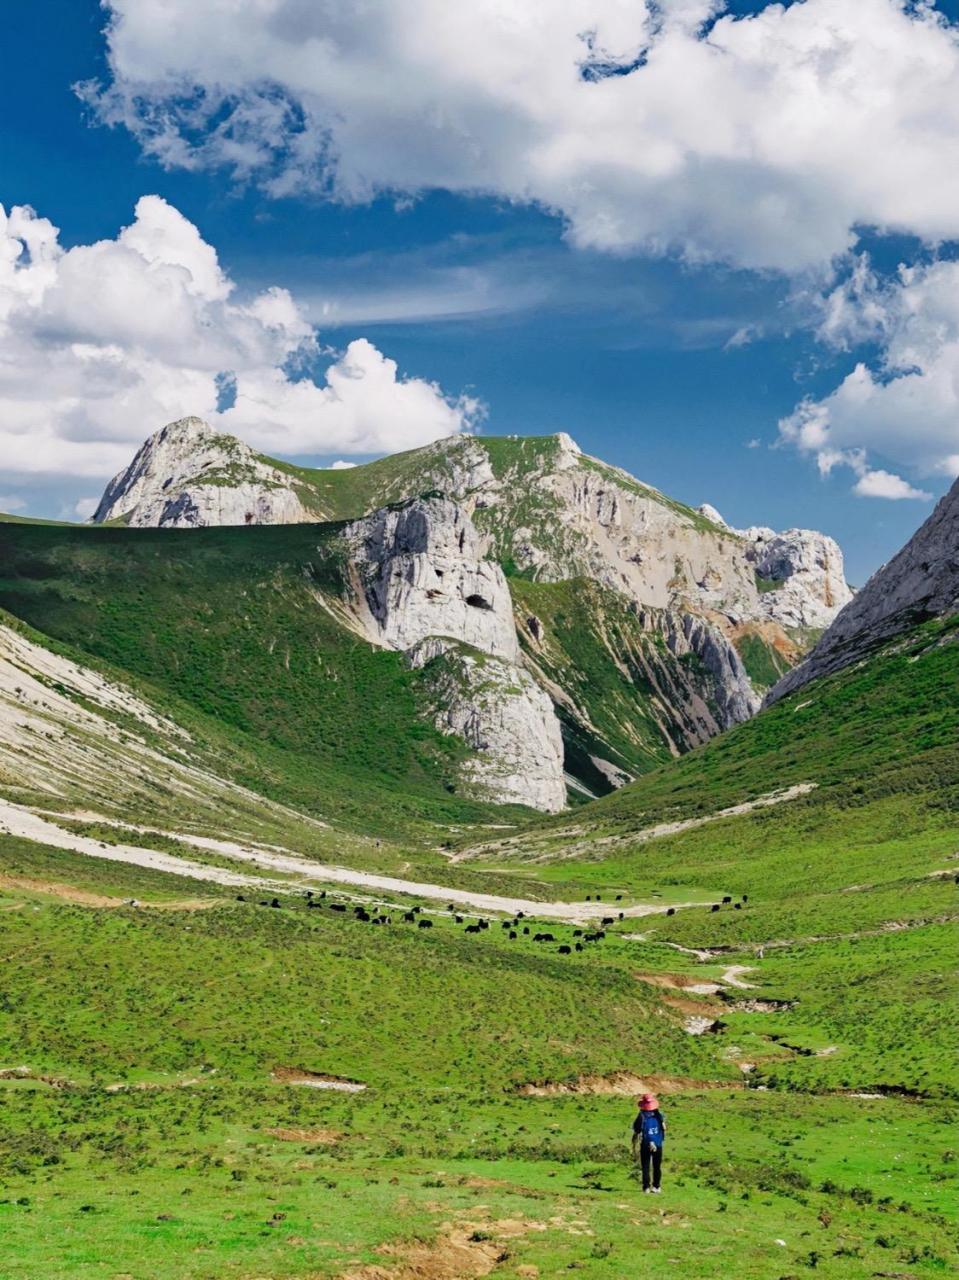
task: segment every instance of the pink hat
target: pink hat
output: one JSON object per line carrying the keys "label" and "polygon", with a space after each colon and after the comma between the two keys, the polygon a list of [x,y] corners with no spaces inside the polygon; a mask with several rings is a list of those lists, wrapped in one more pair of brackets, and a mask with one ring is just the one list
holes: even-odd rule
{"label": "pink hat", "polygon": [[659,1109],[658,1099],[654,1095],[647,1092],[642,1095],[639,1101],[640,1108],[645,1111],[651,1111]]}

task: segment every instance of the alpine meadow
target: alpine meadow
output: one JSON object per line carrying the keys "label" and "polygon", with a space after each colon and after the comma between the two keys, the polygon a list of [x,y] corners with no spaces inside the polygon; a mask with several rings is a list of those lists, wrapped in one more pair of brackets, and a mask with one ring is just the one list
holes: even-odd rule
{"label": "alpine meadow", "polygon": [[802,1280],[934,1280],[959,1273],[959,305],[959,10],[952,0],[586,0],[466,1],[45,0],[11,14],[0,63],[16,117],[0,123],[0,1248],[0,1280]]}

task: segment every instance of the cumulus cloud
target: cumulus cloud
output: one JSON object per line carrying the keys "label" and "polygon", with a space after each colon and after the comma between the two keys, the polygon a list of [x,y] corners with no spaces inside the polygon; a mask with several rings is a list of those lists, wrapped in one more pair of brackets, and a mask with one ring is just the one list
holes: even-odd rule
{"label": "cumulus cloud", "polygon": [[[355,340],[328,368],[322,385],[295,373],[322,354],[311,326],[289,291],[273,287],[245,300],[195,226],[161,198],[146,195],[137,202],[134,221],[113,239],[63,249],[55,226],[26,206],[0,211],[0,463],[7,472],[93,476],[113,474],[148,433],[176,418],[195,413],[259,446],[282,454],[383,452],[415,446],[465,429],[481,415],[481,405],[472,398],[449,399],[434,382],[401,376],[395,364],[364,339]],[[218,411],[223,388],[229,384],[233,404]]]}
{"label": "cumulus cloud", "polygon": [[105,0],[110,81],[79,88],[103,121],[129,127],[149,154],[170,167],[222,167],[279,195],[312,191],[346,201],[364,201],[380,191],[398,196],[436,188],[537,203],[565,219],[572,242],[615,252],[681,252],[686,258],[793,272],[821,266],[855,243],[857,226],[908,231],[931,243],[959,235],[959,35],[928,0],[805,0],[735,17],[721,0],[537,0],[511,6],[499,0],[368,0],[360,6],[347,0],[220,0],[215,6],[188,0]]}
{"label": "cumulus cloud", "polygon": [[959,474],[959,262],[941,261],[900,269],[892,279],[881,280],[862,257],[846,280],[823,299],[820,335],[838,347],[849,347],[868,338],[878,345],[880,355],[873,366],[860,360],[832,393],[819,400],[806,400],[779,425],[783,438],[816,458],[822,472],[841,464],[852,466],[860,477],[855,487],[856,493],[891,498],[914,498],[930,496],[882,470],[861,474],[862,458],[870,450],[921,476]]}
{"label": "cumulus cloud", "polygon": [[893,500],[910,499],[930,500],[932,495],[927,492],[916,489],[901,477],[881,469],[876,470],[867,470],[862,474],[852,490],[861,496],[876,497]]}

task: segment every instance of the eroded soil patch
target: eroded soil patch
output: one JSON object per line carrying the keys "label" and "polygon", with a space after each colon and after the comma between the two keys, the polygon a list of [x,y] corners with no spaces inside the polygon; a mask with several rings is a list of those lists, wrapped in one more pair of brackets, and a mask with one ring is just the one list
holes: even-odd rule
{"label": "eroded soil patch", "polygon": [[364,1083],[353,1080],[324,1073],[316,1072],[304,1068],[285,1066],[275,1066],[270,1074],[273,1080],[282,1083],[351,1093],[364,1091],[367,1087]]}
{"label": "eroded soil patch", "polygon": [[534,1230],[545,1230],[545,1224],[515,1219],[506,1220],[445,1224],[436,1240],[429,1243],[417,1240],[396,1244],[384,1244],[376,1250],[386,1258],[396,1258],[397,1262],[365,1265],[342,1272],[338,1280],[467,1280],[488,1275],[508,1256],[503,1242],[525,1235]]}
{"label": "eroded soil patch", "polygon": [[680,1093],[716,1089],[738,1089],[744,1087],[741,1080],[719,1080],[707,1081],[681,1077],[669,1077],[657,1075],[639,1076],[631,1072],[622,1071],[601,1075],[583,1075],[572,1081],[530,1082],[517,1086],[516,1091],[522,1097],[547,1097],[570,1094],[617,1095],[633,1096],[648,1091],[665,1094]]}
{"label": "eroded soil patch", "polygon": [[701,980],[681,974],[669,973],[637,973],[632,974],[635,979],[649,985],[662,989],[687,992],[691,994],[704,995],[715,995],[721,991],[721,984],[713,981]]}
{"label": "eroded soil patch", "polygon": [[340,1142],[345,1136],[342,1132],[334,1129],[324,1128],[307,1129],[303,1128],[276,1128],[267,1130],[268,1134],[282,1141],[328,1145],[334,1145]]}

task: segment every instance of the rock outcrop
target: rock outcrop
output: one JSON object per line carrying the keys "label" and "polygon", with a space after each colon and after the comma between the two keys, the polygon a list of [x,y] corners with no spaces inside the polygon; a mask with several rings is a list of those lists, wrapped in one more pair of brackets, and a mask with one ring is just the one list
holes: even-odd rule
{"label": "rock outcrop", "polygon": [[753,564],[759,590],[759,608],[765,616],[787,628],[806,630],[823,630],[854,596],[845,579],[842,553],[835,540],[819,532],[795,528],[781,533],[762,527],[753,527],[741,532],[750,547],[746,556]]}
{"label": "rock outcrop", "polygon": [[844,608],[806,659],[776,684],[767,697],[767,703],[774,702],[816,678],[838,671],[863,657],[883,643],[923,621],[959,612],[959,481],[955,482],[925,523],[895,557],[875,573],[862,590]]}
{"label": "rock outcrop", "polygon": [[546,812],[557,812],[565,806],[564,747],[560,726],[551,701],[529,673],[513,663],[475,651],[449,641],[425,640],[408,655],[413,666],[422,667],[434,700],[436,726],[444,732],[461,738],[474,752],[462,765],[461,773],[466,789],[480,799],[525,805]]}
{"label": "rock outcrop", "polygon": [[379,511],[349,525],[344,533],[351,560],[358,568],[372,640],[389,647],[406,651],[428,637],[448,637],[515,664],[520,658],[508,585],[499,565],[485,558],[486,546],[463,508],[437,495]]}
{"label": "rock outcrop", "polygon": [[472,751],[460,770],[465,788],[479,798],[555,812],[566,804],[562,734],[551,700],[523,667],[508,585],[499,565],[485,558],[487,546],[463,508],[436,494],[376,512],[345,527],[342,540],[355,585],[357,618],[373,643],[405,652],[411,668],[421,670],[430,692],[436,727],[461,739]]}
{"label": "rock outcrop", "polygon": [[110,482],[92,519],[98,523],[118,520],[135,527],[191,527],[219,525],[298,523],[317,518],[304,504],[291,475],[263,459],[235,437],[217,433],[200,418],[188,417],[169,424],[145,441],[128,468]]}
{"label": "rock outcrop", "polygon": [[458,438],[421,450],[421,480],[466,504],[479,526],[490,534],[496,555],[525,575],[547,582],[587,577],[620,592],[644,606],[705,614],[727,621],[730,629],[745,622],[775,622],[785,630],[822,630],[852,595],[844,579],[841,549],[830,537],[810,530],[733,529],[708,503],[694,511],[620,469],[584,454],[570,437],[562,433],[553,437],[492,441]]}
{"label": "rock outcrop", "polygon": [[660,629],[671,653],[680,658],[690,655],[700,662],[708,678],[700,682],[701,696],[706,698],[718,729],[722,731],[750,718],[758,711],[760,704],[738,652],[722,632],[696,615],[666,612],[652,624]]}
{"label": "rock outcrop", "polygon": [[198,418],[187,418],[166,427],[146,441],[129,468],[110,483],[93,520],[117,520],[140,526],[280,523],[360,517],[370,511],[435,490],[462,506],[489,538],[492,557],[539,581],[554,582],[584,576],[623,593],[641,605],[726,618],[730,628],[749,621],[777,623],[787,630],[807,632],[824,629],[852,595],[844,579],[841,551],[832,539],[810,530],[732,529],[708,503],[694,511],[623,471],[586,455],[569,435],[488,439],[456,436],[390,459],[389,467],[376,463],[344,473],[298,470],[260,456],[234,438],[219,434]]}

